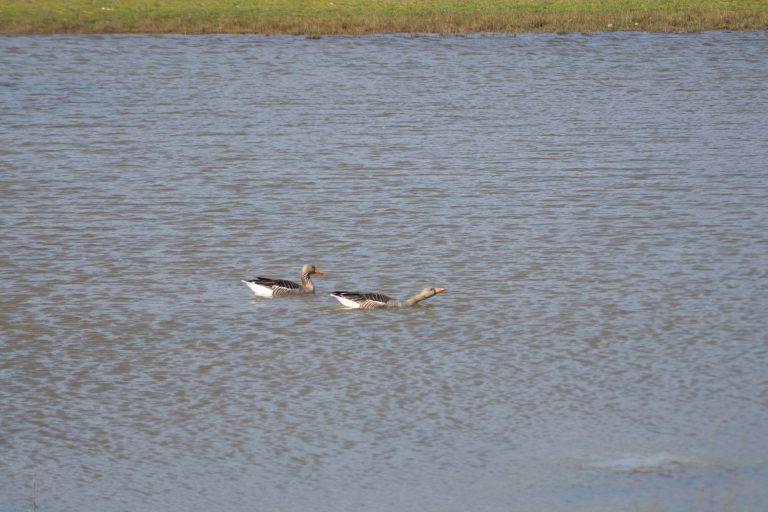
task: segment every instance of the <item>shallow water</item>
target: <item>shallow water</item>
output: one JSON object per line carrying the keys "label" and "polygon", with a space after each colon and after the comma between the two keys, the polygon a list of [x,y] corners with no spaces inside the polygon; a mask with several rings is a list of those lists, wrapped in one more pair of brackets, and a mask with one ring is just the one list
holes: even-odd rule
{"label": "shallow water", "polygon": [[[0,38],[0,292],[0,511],[28,510],[34,472],[39,510],[501,511],[762,510],[768,499],[768,152],[768,36],[765,32],[713,33],[344,38],[91,36]],[[327,293],[335,289],[378,290],[401,298],[428,286],[443,286],[448,292],[407,310],[363,312],[342,310]],[[258,275],[296,279],[303,261],[322,268],[316,297],[255,300],[240,280]]]}

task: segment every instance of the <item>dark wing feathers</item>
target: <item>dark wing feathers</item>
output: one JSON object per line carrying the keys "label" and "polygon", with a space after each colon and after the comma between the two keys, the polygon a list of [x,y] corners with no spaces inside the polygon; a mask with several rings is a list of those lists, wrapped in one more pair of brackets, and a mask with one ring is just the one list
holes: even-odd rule
{"label": "dark wing feathers", "polygon": [[272,288],[299,289],[300,285],[295,282],[287,280],[275,279],[271,279],[262,277],[258,277],[249,281],[256,284]]}
{"label": "dark wing feathers", "polygon": [[331,294],[333,295],[337,295],[353,301],[362,303],[367,301],[378,302],[385,304],[389,301],[394,299],[386,295],[379,293],[364,293],[340,291],[336,291]]}

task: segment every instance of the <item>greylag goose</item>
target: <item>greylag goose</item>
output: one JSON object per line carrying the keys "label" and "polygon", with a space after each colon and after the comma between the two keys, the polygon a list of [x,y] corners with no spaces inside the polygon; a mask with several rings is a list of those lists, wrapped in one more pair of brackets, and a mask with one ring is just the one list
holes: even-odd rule
{"label": "greylag goose", "polygon": [[445,288],[436,288],[426,288],[420,292],[412,296],[405,299],[396,299],[380,293],[364,293],[340,291],[335,291],[330,294],[335,298],[343,305],[349,308],[369,309],[380,308],[395,308],[413,306],[419,302],[445,291]]}
{"label": "greylag goose", "polygon": [[314,293],[315,289],[310,277],[311,274],[324,275],[316,266],[309,264],[304,264],[301,269],[301,284],[288,280],[274,279],[259,277],[249,280],[242,280],[253,292],[256,296],[268,298],[299,294],[309,294]]}

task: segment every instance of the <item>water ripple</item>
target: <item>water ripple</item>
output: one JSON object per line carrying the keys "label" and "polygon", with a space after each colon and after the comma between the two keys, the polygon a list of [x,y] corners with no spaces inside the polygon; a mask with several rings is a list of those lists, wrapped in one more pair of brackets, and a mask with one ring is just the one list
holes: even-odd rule
{"label": "water ripple", "polygon": [[[0,510],[28,509],[29,474],[37,467],[40,507],[69,509],[232,510],[586,510],[626,508],[628,495],[639,509],[692,507],[691,482],[715,483],[714,507],[750,510],[768,498],[756,483],[765,480],[768,254],[767,121],[763,33],[635,34],[328,38],[81,36],[0,38],[0,66],[11,71],[0,85],[1,192],[0,340]],[[448,292],[406,311],[343,311],[327,293],[335,289],[378,290],[402,298],[427,286],[447,287]],[[317,296],[271,301],[253,299],[238,280],[259,275],[296,279],[302,261],[322,267]],[[726,494],[735,476],[741,492]]]}

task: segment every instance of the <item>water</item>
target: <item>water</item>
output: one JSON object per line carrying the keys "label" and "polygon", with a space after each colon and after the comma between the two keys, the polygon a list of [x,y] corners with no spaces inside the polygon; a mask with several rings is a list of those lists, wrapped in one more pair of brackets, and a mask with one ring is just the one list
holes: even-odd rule
{"label": "water", "polygon": [[[712,33],[340,38],[240,37],[8,37],[0,39],[0,292],[0,511],[29,510],[34,473],[38,510],[503,511],[763,510],[768,498],[768,100],[767,33]],[[336,289],[376,290],[402,298],[427,286],[445,287],[447,292],[406,311],[343,311],[327,293]],[[314,298],[255,300],[240,280],[258,275],[296,279],[304,261],[323,269]]]}

